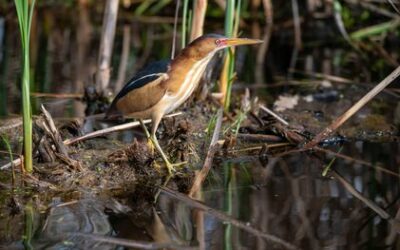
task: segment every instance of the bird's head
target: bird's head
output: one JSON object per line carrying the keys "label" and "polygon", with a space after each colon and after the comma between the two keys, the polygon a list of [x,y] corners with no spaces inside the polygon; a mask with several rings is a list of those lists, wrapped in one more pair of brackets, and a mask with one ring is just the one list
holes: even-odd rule
{"label": "bird's head", "polygon": [[228,38],[224,36],[216,34],[207,34],[202,36],[201,36],[190,43],[183,51],[183,53],[188,54],[191,58],[201,59],[222,49],[229,47],[242,45],[246,45],[262,43],[264,41],[258,39],[238,38]]}

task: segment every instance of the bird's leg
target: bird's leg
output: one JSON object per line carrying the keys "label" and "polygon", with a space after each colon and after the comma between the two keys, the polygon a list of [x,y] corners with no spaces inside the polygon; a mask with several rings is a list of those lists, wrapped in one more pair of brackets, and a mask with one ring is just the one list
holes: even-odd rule
{"label": "bird's leg", "polygon": [[173,164],[169,161],[166,155],[163,151],[161,147],[158,142],[157,138],[156,137],[156,133],[157,129],[162,117],[162,115],[160,116],[156,116],[152,118],[152,126],[151,135],[150,137],[155,147],[161,155],[168,169],[169,174],[170,174],[175,171],[174,165],[175,166],[179,166],[187,163],[185,162],[177,163]]}
{"label": "bird's leg", "polygon": [[168,169],[169,174],[170,174],[175,171],[174,164],[170,163],[166,155],[163,151],[160,145],[159,144],[155,134],[152,134],[151,137],[150,137],[155,147],[161,155]]}
{"label": "bird's leg", "polygon": [[156,136],[156,132],[162,117],[162,114],[160,115],[153,116],[152,121],[152,128],[150,138],[153,143],[153,144],[160,154],[164,161],[168,169],[169,174],[170,174],[175,171],[173,164],[170,163],[166,155],[159,144]]}
{"label": "bird's leg", "polygon": [[153,155],[154,153],[154,144],[151,138],[151,136],[149,132],[142,119],[139,119],[140,124],[144,131],[147,139],[147,143],[148,147],[150,150]]}

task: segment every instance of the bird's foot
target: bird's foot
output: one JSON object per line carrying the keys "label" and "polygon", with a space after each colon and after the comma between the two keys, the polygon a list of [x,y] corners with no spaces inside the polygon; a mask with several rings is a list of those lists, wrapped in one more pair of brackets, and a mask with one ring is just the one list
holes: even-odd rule
{"label": "bird's foot", "polygon": [[147,146],[151,154],[154,155],[155,149],[155,147],[153,142],[149,137],[147,140]]}
{"label": "bird's foot", "polygon": [[165,162],[168,170],[169,175],[173,174],[175,172],[176,172],[175,166],[176,167],[177,167],[187,164],[187,161],[176,163],[171,163],[168,161]]}

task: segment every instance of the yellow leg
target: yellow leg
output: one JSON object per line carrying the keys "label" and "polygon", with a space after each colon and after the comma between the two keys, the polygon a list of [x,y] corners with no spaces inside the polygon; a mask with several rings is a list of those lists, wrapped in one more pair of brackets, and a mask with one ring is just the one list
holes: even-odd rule
{"label": "yellow leg", "polygon": [[140,124],[143,130],[144,131],[147,138],[147,145],[153,155],[154,153],[154,143],[152,142],[150,134],[142,119],[139,119]]}
{"label": "yellow leg", "polygon": [[160,121],[162,117],[162,115],[157,115],[159,116],[154,116],[152,119],[152,129],[151,133],[150,138],[153,143],[154,146],[161,155],[161,156],[167,167],[169,174],[172,174],[175,170],[174,166],[177,166],[185,164],[186,162],[179,163],[173,164],[169,161],[166,155],[163,151],[157,140],[156,135],[156,131],[158,127]]}
{"label": "yellow leg", "polygon": [[150,138],[153,143],[155,147],[161,155],[162,159],[163,159],[168,169],[169,174],[172,174],[172,172],[175,172],[174,164],[170,163],[166,155],[163,151],[160,145],[159,144],[157,139],[155,135],[153,137],[153,134]]}

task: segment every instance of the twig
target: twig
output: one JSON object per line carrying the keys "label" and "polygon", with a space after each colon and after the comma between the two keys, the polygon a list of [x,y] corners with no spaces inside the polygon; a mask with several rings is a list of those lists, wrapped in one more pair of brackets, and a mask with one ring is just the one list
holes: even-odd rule
{"label": "twig", "polygon": [[193,197],[195,194],[200,188],[208,173],[211,168],[212,163],[215,153],[219,148],[220,146],[218,143],[219,134],[221,130],[222,121],[223,115],[223,110],[221,107],[218,111],[217,115],[217,119],[212,138],[203,167],[202,168],[199,172],[197,172],[192,186],[188,195],[189,197]]}
{"label": "twig", "polygon": [[392,0],[388,0],[388,1],[394,10],[400,15],[400,11]]}
{"label": "twig", "polygon": [[76,204],[80,201],[76,200],[73,200],[71,201],[66,202],[59,204],[58,204],[54,207],[58,207],[57,208],[71,205]]}
{"label": "twig", "polygon": [[[265,144],[262,146],[257,146],[242,148],[230,150],[227,151],[230,153],[239,153],[243,152],[259,150],[259,151],[266,147],[267,150],[274,148],[279,148],[288,146],[292,146],[294,145],[288,142],[283,142],[283,143]],[[258,154],[260,155],[260,151]],[[251,155],[250,157],[252,157]]]}
{"label": "twig", "polygon": [[44,120],[39,120],[39,122],[44,130],[46,135],[52,140],[54,145],[55,145],[56,150],[52,150],[50,151],[54,151],[55,156],[57,156],[63,162],[77,170],[81,171],[82,169],[80,162],[69,157],[68,151],[65,144],[64,143],[58,130],[55,125],[53,120],[49,112],[45,109],[44,105],[41,105],[41,110],[44,115]]}
{"label": "twig", "polygon": [[378,166],[374,166],[374,165],[366,161],[358,159],[356,159],[352,157],[326,149],[319,147],[315,147],[314,149],[328,154],[332,154],[333,156],[341,158],[346,160],[364,165],[370,168],[376,169],[377,171],[381,171],[391,175],[399,178],[400,176],[400,174],[394,172],[383,167]]}
{"label": "twig", "polygon": [[259,105],[261,109],[271,115],[275,118],[280,122],[286,126],[289,126],[289,123],[282,118],[274,112],[266,107],[262,105]]}
{"label": "twig", "polygon": [[83,94],[77,93],[46,93],[32,92],[31,95],[33,97],[45,97],[49,98],[66,99],[79,99],[83,98]]}
{"label": "twig", "polygon": [[4,165],[0,167],[0,170],[3,170],[9,168],[14,165],[14,166],[18,166],[22,164],[22,162],[21,158],[18,158],[16,159],[11,162]]}
{"label": "twig", "polygon": [[159,187],[163,193],[164,193],[187,204],[189,206],[203,211],[210,215],[215,217],[219,219],[230,223],[235,226],[256,236],[286,247],[288,249],[298,249],[297,247],[286,241],[276,236],[265,233],[251,226],[247,223],[242,222],[218,210],[212,208],[204,204],[185,195],[165,187]]}
{"label": "twig", "polygon": [[87,238],[89,238],[97,242],[101,242],[108,243],[121,246],[137,248],[144,249],[170,249],[187,250],[198,249],[197,247],[185,246],[168,243],[155,243],[151,242],[137,241],[106,236],[100,235],[81,233],[68,233],[67,235],[71,237],[77,236]]}
{"label": "twig", "polygon": [[[105,135],[111,133],[139,126],[141,124],[137,121],[133,122],[127,123],[120,125],[119,125],[104,129],[95,131],[82,136],[64,140],[64,144],[66,145],[70,145],[80,141],[89,139]],[[178,112],[165,116],[166,117],[172,117],[177,116],[182,114],[182,112]],[[142,121],[146,124],[151,122],[151,120],[150,119]]]}
{"label": "twig", "polygon": [[285,140],[282,137],[274,135],[260,134],[244,134],[240,133],[238,134],[237,135],[237,140],[239,140],[245,142],[260,142],[264,143],[277,142],[281,142]]}
{"label": "twig", "polygon": [[68,152],[62,140],[61,136],[58,131],[50,114],[45,108],[44,105],[41,105],[41,110],[45,117],[45,120],[42,125],[48,135],[51,137],[58,152],[64,155],[68,158]]}
{"label": "twig", "polygon": [[397,67],[394,71],[383,80],[355,104],[342,115],[337,118],[327,127],[323,131],[318,134],[309,142],[304,146],[305,149],[309,149],[317,145],[321,141],[329,136],[353,115],[367,103],[378,94],[386,87],[396,79],[400,74],[400,67]]}
{"label": "twig", "polygon": [[381,217],[384,219],[389,219],[391,216],[384,210],[372,201],[364,196],[359,192],[344,178],[336,171],[332,169],[331,169],[329,173],[343,185],[353,196],[357,198],[374,211]]}
{"label": "twig", "polygon": [[354,4],[358,3],[364,8],[370,11],[384,16],[390,18],[398,18],[398,15],[387,10],[383,8],[381,8],[371,3],[366,2],[362,1],[357,1],[354,0],[350,1],[345,1]]}

